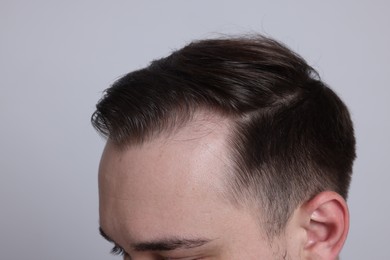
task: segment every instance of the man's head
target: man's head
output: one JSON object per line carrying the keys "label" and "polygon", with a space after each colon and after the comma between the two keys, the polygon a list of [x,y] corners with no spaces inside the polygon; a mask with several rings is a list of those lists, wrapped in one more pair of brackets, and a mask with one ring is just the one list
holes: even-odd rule
{"label": "man's head", "polygon": [[[355,152],[355,143],[351,121],[345,105],[319,78],[315,71],[300,57],[276,41],[262,37],[219,39],[194,42],[164,58],[153,62],[147,68],[130,73],[119,80],[108,90],[98,104],[92,119],[94,126],[109,139],[101,163],[99,178],[101,227],[106,234],[133,257],[169,256],[174,259],[197,259],[196,255],[218,259],[274,259],[334,258],[340,251],[348,230],[348,211],[344,200],[347,195]],[[164,247],[174,247],[182,243],[180,249],[163,251]]]}

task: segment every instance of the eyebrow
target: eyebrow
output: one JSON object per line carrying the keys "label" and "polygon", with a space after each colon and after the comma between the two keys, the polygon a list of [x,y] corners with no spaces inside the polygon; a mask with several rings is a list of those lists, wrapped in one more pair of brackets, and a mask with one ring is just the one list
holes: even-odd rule
{"label": "eyebrow", "polygon": [[99,227],[99,232],[102,237],[109,242],[113,242],[114,244],[114,241],[105,233],[101,227]]}
{"label": "eyebrow", "polygon": [[[199,247],[205,245],[213,240],[200,238],[196,239],[189,239],[179,238],[173,237],[175,238],[168,238],[160,239],[144,242],[135,243],[130,246],[136,251],[142,252],[147,251],[170,251],[180,249],[190,249]],[[103,228],[99,227],[99,231],[102,237],[106,239],[107,241],[112,242],[116,244],[102,229]]]}

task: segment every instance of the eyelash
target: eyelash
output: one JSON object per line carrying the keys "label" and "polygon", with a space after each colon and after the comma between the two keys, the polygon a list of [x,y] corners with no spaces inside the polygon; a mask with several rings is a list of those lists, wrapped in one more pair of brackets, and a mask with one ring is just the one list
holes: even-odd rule
{"label": "eyelash", "polygon": [[126,252],[120,247],[116,245],[111,249],[110,253],[114,255],[116,255],[125,256],[126,254]]}
{"label": "eyelash", "polygon": [[[116,245],[111,249],[110,253],[114,255],[121,256],[127,256],[127,254],[124,249],[120,247],[117,245]],[[169,260],[171,258],[167,257],[164,257],[161,259],[165,260]],[[193,260],[195,260],[199,259],[197,258],[195,259]]]}

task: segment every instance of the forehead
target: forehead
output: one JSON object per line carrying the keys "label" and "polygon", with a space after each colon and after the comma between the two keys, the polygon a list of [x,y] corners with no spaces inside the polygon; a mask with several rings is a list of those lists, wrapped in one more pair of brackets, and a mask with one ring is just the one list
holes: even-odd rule
{"label": "forehead", "polygon": [[120,149],[110,142],[108,142],[102,157],[99,173],[100,213],[102,225],[114,225],[111,221],[113,217],[117,219],[115,225],[119,229],[132,229],[127,232],[139,236],[149,233],[163,233],[171,226],[184,232],[192,225],[182,219],[194,221],[198,218],[200,223],[206,224],[208,219],[218,211],[223,213],[227,208],[228,202],[224,200],[222,195],[230,163],[228,156],[228,146],[229,124],[227,120],[204,117],[198,117],[184,127],[173,133],[161,136],[141,145],[132,146],[125,149]]}

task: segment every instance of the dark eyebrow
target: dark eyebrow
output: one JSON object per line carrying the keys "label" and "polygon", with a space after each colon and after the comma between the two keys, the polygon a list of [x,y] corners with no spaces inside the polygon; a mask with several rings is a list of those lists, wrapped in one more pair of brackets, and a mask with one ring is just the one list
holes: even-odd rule
{"label": "dark eyebrow", "polygon": [[171,238],[167,239],[163,239],[154,241],[137,243],[132,245],[135,251],[167,251],[179,249],[189,249],[199,247],[204,245],[210,242],[212,240],[206,239],[188,239],[174,238]]}
{"label": "dark eyebrow", "polygon": [[114,242],[103,230],[100,226],[99,228],[99,232],[101,236],[105,239],[110,242]]}
{"label": "dark eyebrow", "polygon": [[[210,239],[192,239],[172,238],[166,239],[161,239],[153,241],[143,242],[132,244],[131,247],[136,251],[142,252],[147,251],[167,251],[179,249],[189,249],[199,247],[204,245],[210,242]],[[100,226],[99,231],[102,237],[106,239],[107,241],[115,243],[103,230]]]}

